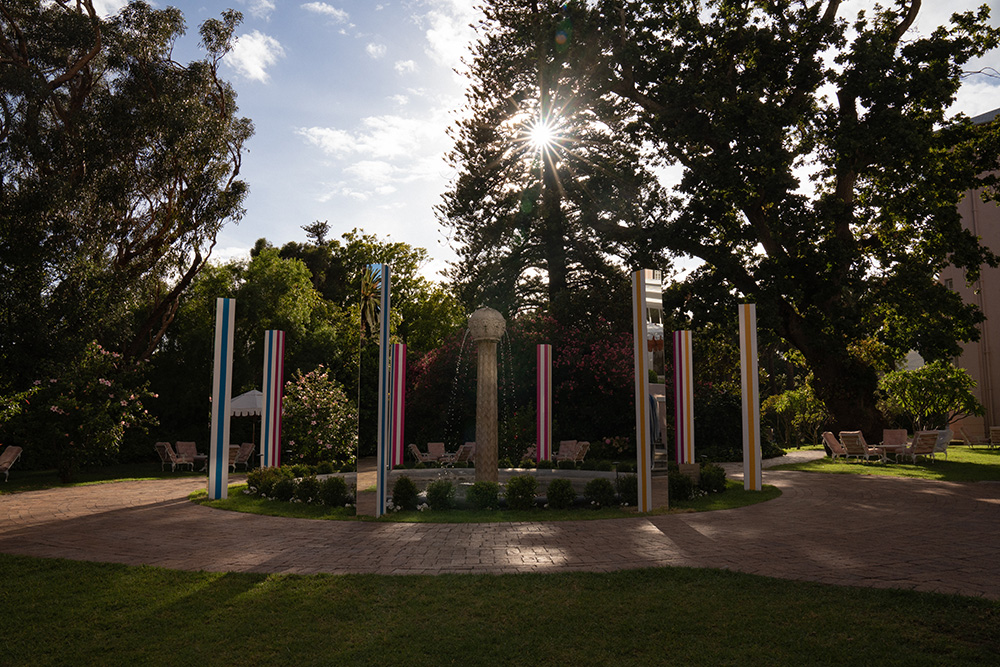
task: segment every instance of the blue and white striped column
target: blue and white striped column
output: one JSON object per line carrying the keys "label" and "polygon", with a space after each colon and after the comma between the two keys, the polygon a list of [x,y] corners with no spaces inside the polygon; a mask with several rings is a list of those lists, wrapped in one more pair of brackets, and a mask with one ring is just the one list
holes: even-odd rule
{"label": "blue and white striped column", "polygon": [[762,491],[760,430],[760,405],[756,313],[755,304],[740,304],[739,309],[739,329],[740,335],[743,435],[744,490]]}
{"label": "blue and white striped column", "polygon": [[260,449],[263,467],[280,467],[280,442],[282,414],[285,336],[285,332],[277,330],[269,330],[265,332],[263,377],[264,397]]}
{"label": "blue and white striped column", "polygon": [[226,499],[228,494],[229,452],[233,347],[236,301],[233,299],[217,298],[215,339],[211,429],[211,442],[209,450],[209,470],[208,493],[210,499]]}
{"label": "blue and white striped column", "polygon": [[632,274],[635,394],[638,495],[638,508],[641,513],[653,510],[651,471],[652,459],[650,436],[650,420],[648,395],[647,341],[645,271],[639,270]]}
{"label": "blue and white striped column", "polygon": [[391,369],[389,336],[390,322],[390,270],[387,264],[373,265],[380,277],[381,291],[380,312],[379,351],[380,362],[379,368],[378,403],[377,483],[376,518],[386,513],[389,464],[391,457],[390,451],[391,411],[389,404],[390,374]]}

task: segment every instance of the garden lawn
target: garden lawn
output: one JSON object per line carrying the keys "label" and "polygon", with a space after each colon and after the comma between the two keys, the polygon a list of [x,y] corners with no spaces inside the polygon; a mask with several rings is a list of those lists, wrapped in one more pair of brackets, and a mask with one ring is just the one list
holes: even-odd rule
{"label": "garden lawn", "polygon": [[[611,507],[596,509],[582,506],[574,509],[558,510],[549,508],[517,511],[506,509],[492,511],[488,510],[458,509],[443,511],[403,511],[390,513],[379,519],[371,517],[356,517],[353,510],[300,503],[284,502],[256,497],[244,493],[245,486],[232,486],[226,499],[208,500],[206,491],[200,490],[191,495],[192,500],[213,508],[257,514],[295,518],[336,520],[353,519],[393,522],[422,523],[465,523],[607,519],[636,517],[636,508]],[[669,510],[655,510],[648,515],[678,512],[709,511],[737,508],[773,499],[782,494],[777,487],[766,484],[761,492],[744,491],[742,482],[727,480],[727,489],[724,493],[711,494],[687,501],[673,501]]]}
{"label": "garden lawn", "polygon": [[554,665],[749,664],[940,665],[995,664],[1000,656],[1000,607],[996,602],[958,596],[844,587],[774,579],[725,571],[672,568],[603,573],[407,576],[349,575],[279,575],[191,572],[0,555],[0,614],[5,619],[0,661],[5,665],[407,665]]}
{"label": "garden lawn", "polygon": [[894,462],[891,458],[888,463],[874,462],[862,462],[855,459],[833,461],[828,457],[808,462],[775,466],[772,470],[784,470],[846,474],[858,474],[921,478],[925,479],[956,482],[1000,481],[1000,449],[971,448],[963,446],[948,448],[948,460],[940,456],[935,459],[919,458],[916,464],[909,462]]}

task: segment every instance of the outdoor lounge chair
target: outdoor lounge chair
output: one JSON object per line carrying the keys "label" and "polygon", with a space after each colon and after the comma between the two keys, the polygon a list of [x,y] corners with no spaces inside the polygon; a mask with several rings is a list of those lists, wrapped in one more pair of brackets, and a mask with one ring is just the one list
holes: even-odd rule
{"label": "outdoor lounge chair", "polygon": [[251,442],[245,442],[240,445],[234,460],[230,461],[230,466],[232,471],[235,472],[236,466],[242,464],[246,472],[250,464],[250,460],[255,450],[255,444]]}
{"label": "outdoor lounge chair", "polygon": [[0,470],[5,474],[5,482],[8,480],[10,467],[18,460],[22,452],[22,448],[20,447],[11,445],[6,448],[0,456]]}
{"label": "outdoor lounge chair", "polygon": [[426,463],[430,462],[434,460],[429,454],[425,454],[418,449],[417,445],[411,443],[407,446],[409,450],[415,459],[419,463]]}
{"label": "outdoor lounge chair", "polygon": [[427,446],[429,456],[431,461],[445,462],[450,458],[446,450],[444,442],[430,442]]}
{"label": "outdoor lounge chair", "polygon": [[908,444],[908,433],[906,429],[884,429],[881,447],[886,455],[891,454],[898,460],[899,455],[903,452]]}
{"label": "outdoor lounge chair", "polygon": [[450,464],[473,461],[475,452],[475,442],[467,442],[460,447],[448,462]]}
{"label": "outdoor lounge chair", "polygon": [[823,440],[826,447],[830,450],[831,460],[835,460],[839,457],[847,457],[847,451],[841,443],[832,432],[827,431],[823,433]]}
{"label": "outdoor lounge chair", "polygon": [[565,440],[559,442],[559,451],[552,457],[554,461],[571,460],[575,460],[578,446],[577,440]]}
{"label": "outdoor lounge chair", "polygon": [[178,463],[186,464],[190,462],[193,470],[197,462],[202,464],[202,470],[207,470],[207,463],[208,455],[197,453],[196,443],[193,441],[177,441],[175,444],[175,449],[178,459]]}
{"label": "outdoor lounge chair", "polygon": [[577,443],[577,451],[575,456],[574,461],[578,463],[582,463],[586,454],[590,447],[590,443],[586,441],[582,441]]}
{"label": "outdoor lounge chair", "polygon": [[933,456],[938,437],[938,431],[920,431],[914,434],[913,440],[909,447],[903,452],[903,456],[910,457],[915,464],[917,456],[922,456],[929,457]]}
{"label": "outdoor lounge chair", "polygon": [[995,448],[1000,447],[1000,427],[990,427],[989,431],[990,435],[989,440],[991,448]]}
{"label": "outdoor lounge chair", "polygon": [[845,449],[847,458],[853,457],[862,458],[867,461],[873,456],[885,460],[884,454],[875,448],[869,446],[865,440],[862,431],[840,431],[839,438]]}
{"label": "outdoor lounge chair", "polygon": [[935,458],[937,454],[944,454],[946,459],[948,458],[947,449],[951,441],[953,434],[952,430],[948,429],[943,429],[938,432],[938,437],[935,446],[934,451],[930,457]]}
{"label": "outdoor lounge chair", "polygon": [[193,471],[194,463],[193,458],[189,459],[188,458],[179,456],[169,442],[156,442],[154,446],[161,460],[161,471],[168,462],[171,466],[172,472],[176,470],[177,466],[182,465],[190,465]]}
{"label": "outdoor lounge chair", "polygon": [[972,448],[975,446],[980,446],[989,447],[990,443],[989,438],[986,437],[981,430],[977,432],[971,428],[963,426],[958,428],[958,434],[961,438],[966,446]]}

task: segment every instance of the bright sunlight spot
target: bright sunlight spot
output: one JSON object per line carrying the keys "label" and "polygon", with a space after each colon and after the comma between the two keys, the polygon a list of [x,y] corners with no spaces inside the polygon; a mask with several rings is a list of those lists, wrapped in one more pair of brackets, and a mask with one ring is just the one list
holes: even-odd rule
{"label": "bright sunlight spot", "polygon": [[556,134],[555,129],[552,124],[544,121],[537,121],[531,128],[529,136],[532,147],[536,150],[544,150],[550,147],[554,142],[556,138]]}

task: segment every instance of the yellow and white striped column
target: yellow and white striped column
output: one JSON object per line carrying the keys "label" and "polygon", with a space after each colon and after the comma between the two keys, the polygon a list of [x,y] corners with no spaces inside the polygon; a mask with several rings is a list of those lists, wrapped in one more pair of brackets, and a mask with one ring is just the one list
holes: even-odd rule
{"label": "yellow and white striped column", "polygon": [[688,330],[673,332],[675,395],[675,416],[677,451],[677,463],[695,463],[694,444],[694,396],[693,373],[693,345],[692,332]]}
{"label": "yellow and white striped column", "polygon": [[648,394],[647,344],[645,279],[643,269],[632,274],[635,389],[636,430],[638,494],[638,511],[647,512],[653,509],[651,474],[652,458],[650,435],[650,420]]}
{"label": "yellow and white striped column", "polygon": [[755,304],[740,304],[739,309],[739,327],[741,358],[744,482],[744,490],[762,490],[761,467],[759,375],[758,370],[756,311]]}
{"label": "yellow and white striped column", "polygon": [[232,299],[217,298],[211,428],[209,455],[209,470],[208,495],[211,500],[228,498],[229,448],[231,412],[231,393],[236,300]]}

